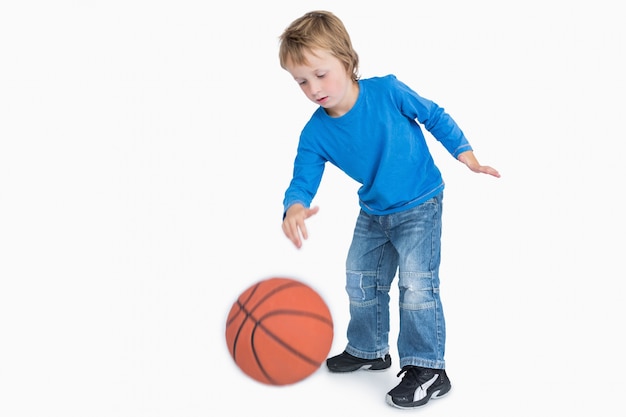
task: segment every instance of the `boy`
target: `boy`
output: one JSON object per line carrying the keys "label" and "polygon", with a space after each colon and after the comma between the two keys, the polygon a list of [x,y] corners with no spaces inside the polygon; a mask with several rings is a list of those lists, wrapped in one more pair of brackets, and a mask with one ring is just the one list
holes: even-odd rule
{"label": "boy", "polygon": [[388,342],[389,326],[389,290],[397,271],[399,288],[400,326],[397,344],[403,378],[399,384],[387,393],[386,400],[390,405],[401,408],[417,407],[446,394],[452,388],[445,369],[445,324],[439,293],[439,276],[442,202],[444,183],[428,149],[420,125],[424,126],[451,154],[474,172],[500,177],[494,168],[479,164],[467,139],[452,118],[437,104],[420,96],[392,75],[363,79],[358,76],[358,55],[342,22],[334,14],[324,11],[313,11],[295,20],[280,36],[280,66],[290,73],[308,98],[319,106],[301,132],[292,179],[284,197],[283,231],[298,249],[308,236],[305,221],[318,212],[318,207],[309,207],[319,187],[326,162],[332,163],[362,185],[358,190],[360,209],[346,263],[346,286],[350,307],[350,319],[347,330],[348,343],[343,353],[326,360],[330,372],[348,372],[360,369],[381,370],[391,367]]}

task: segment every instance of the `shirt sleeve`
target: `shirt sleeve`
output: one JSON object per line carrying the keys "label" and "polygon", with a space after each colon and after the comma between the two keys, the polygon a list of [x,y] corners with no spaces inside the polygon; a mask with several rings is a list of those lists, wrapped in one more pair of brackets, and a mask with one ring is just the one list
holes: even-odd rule
{"label": "shirt sleeve", "polygon": [[393,90],[396,96],[395,99],[399,103],[402,113],[409,118],[417,120],[425,129],[431,133],[436,140],[440,142],[451,155],[456,158],[463,152],[473,149],[461,129],[453,119],[444,109],[434,102],[421,96],[402,82],[392,77]]}
{"label": "shirt sleeve", "polygon": [[293,174],[292,179],[288,188],[285,193],[283,204],[284,207],[283,218],[288,208],[294,204],[299,203],[308,208],[317,192],[324,172],[326,160],[322,157],[309,146],[305,137],[301,136],[294,163]]}

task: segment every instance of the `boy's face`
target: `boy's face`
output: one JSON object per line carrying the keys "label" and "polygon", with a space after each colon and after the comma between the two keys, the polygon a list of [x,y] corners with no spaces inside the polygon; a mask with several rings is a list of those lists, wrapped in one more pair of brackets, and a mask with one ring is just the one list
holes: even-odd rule
{"label": "boy's face", "polygon": [[316,50],[305,54],[305,64],[298,65],[288,62],[285,66],[287,71],[291,74],[307,97],[313,102],[323,107],[330,116],[336,117],[341,116],[349,111],[355,103],[358,96],[358,83],[353,82],[351,76],[339,60],[327,51],[323,50]]}

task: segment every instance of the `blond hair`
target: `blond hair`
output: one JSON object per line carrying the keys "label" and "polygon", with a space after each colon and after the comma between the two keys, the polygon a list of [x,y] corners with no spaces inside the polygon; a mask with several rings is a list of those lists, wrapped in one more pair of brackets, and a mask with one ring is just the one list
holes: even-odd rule
{"label": "blond hair", "polygon": [[305,14],[291,23],[280,36],[279,58],[281,67],[285,69],[289,62],[297,65],[306,64],[305,53],[310,53],[316,49],[326,50],[342,62],[354,81],[359,80],[358,69],[359,58],[352,46],[350,37],[342,21],[329,11],[313,11]]}

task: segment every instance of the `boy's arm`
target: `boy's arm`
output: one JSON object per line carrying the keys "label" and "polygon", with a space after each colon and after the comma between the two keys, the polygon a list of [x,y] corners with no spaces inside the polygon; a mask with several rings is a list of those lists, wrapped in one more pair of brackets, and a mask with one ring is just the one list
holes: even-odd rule
{"label": "boy's arm", "polygon": [[472,150],[460,153],[457,159],[463,163],[472,171],[478,173],[483,173],[491,175],[499,178],[500,176],[499,172],[495,169],[489,166],[480,165]]}

